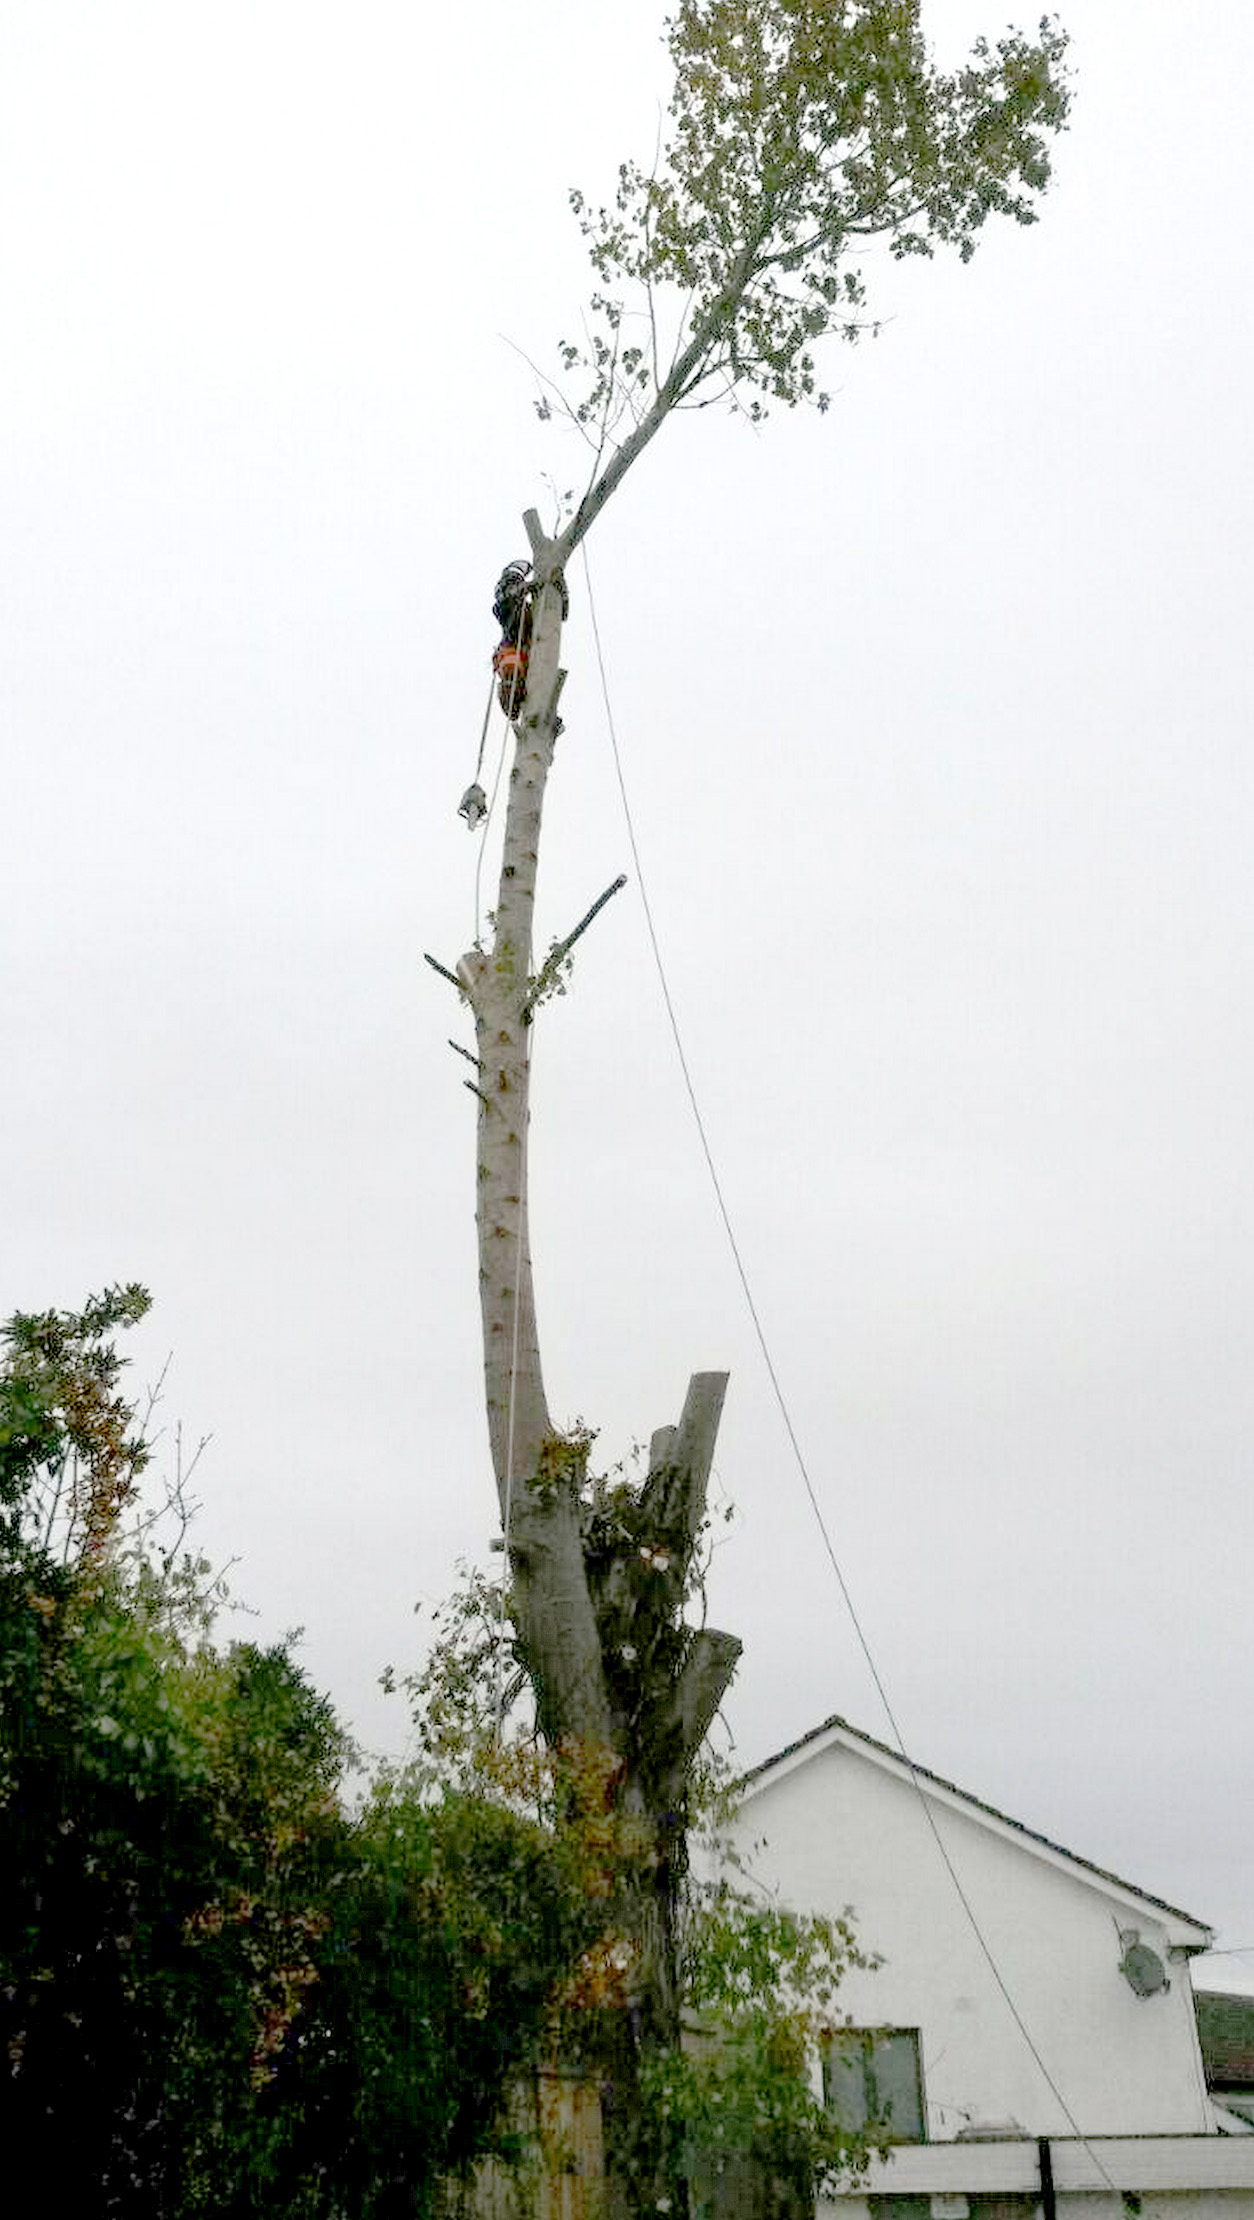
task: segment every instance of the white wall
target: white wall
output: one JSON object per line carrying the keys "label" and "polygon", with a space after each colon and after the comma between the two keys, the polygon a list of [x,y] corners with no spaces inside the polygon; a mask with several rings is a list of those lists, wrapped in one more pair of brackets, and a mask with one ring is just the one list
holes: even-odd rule
{"label": "white wall", "polygon": [[1199,2134],[1211,2132],[1186,1961],[1170,1960],[1171,1989],[1149,1999],[1138,1999],[1119,1972],[1119,1927],[1139,1925],[1143,1940],[1167,1959],[1170,1922],[1129,1908],[1116,1891],[1036,1854],[1032,1846],[930,1797],[941,1836],[1009,1992],[1068,2110],[1052,2094],[983,1956],[927,1823],[917,1788],[853,1747],[822,1748],[749,1795],[737,1823],[736,1841],[750,1856],[754,1875],[799,1911],[853,1912],[860,1944],[885,1960],[878,1972],[851,1974],[841,2002],[854,2023],[921,2029],[929,2136],[952,2139],[966,2124],[1015,2121],[1031,2135]]}
{"label": "white wall", "polygon": [[[1058,2220],[1126,2220],[1129,2197],[1143,2220],[1254,2220],[1254,2139],[1214,2135],[1057,2140],[1050,2145]],[[876,2162],[848,2194],[818,2201],[818,2220],[876,2220],[883,2195],[923,2198],[931,2205],[931,2220],[979,2220],[1002,2199],[1032,2198],[1042,2213],[1040,2151],[1035,2141],[903,2146]]]}
{"label": "white wall", "polygon": [[[1140,2199],[1139,2220],[1254,2220],[1254,2187],[1226,2189],[1184,2189],[1161,2192],[1134,2192]],[[1107,2190],[1056,2196],[1057,2220],[1128,2220],[1121,2202],[1116,2204]],[[874,2220],[875,2207],[864,2195],[818,2199],[816,2207],[817,2220]],[[965,2220],[959,2208],[963,2200],[946,2192],[933,2211],[932,2220]],[[876,2194],[894,2194],[891,2184]],[[970,2199],[965,2219],[970,2220]]]}

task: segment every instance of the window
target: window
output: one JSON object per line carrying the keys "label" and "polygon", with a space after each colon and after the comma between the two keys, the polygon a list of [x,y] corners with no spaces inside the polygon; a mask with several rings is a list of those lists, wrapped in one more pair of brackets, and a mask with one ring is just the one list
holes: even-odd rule
{"label": "window", "polygon": [[831,2033],[823,2051],[824,2102],[842,2126],[856,2132],[871,2126],[884,2126],[892,2142],[926,2141],[920,2042],[918,2030],[895,2029],[849,2030]]}

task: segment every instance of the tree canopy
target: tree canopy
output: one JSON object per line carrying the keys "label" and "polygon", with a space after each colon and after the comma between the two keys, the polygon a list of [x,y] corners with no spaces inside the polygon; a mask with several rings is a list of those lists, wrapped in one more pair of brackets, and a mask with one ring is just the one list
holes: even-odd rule
{"label": "tree canopy", "polygon": [[558,537],[562,560],[582,537],[629,466],[672,409],[726,400],[756,421],[771,403],[828,405],[814,350],[828,334],[850,342],[876,327],[864,260],[877,240],[898,260],[947,248],[969,260],[990,217],[1032,224],[1051,176],[1051,142],[1069,117],[1068,35],[1051,16],[1041,18],[1034,38],[1012,28],[996,39],[979,38],[958,68],[942,69],[931,58],[922,26],[922,0],[681,0],[665,31],[675,74],[665,130],[652,165],[621,162],[612,203],[594,203],[578,188],[570,195],[598,278],[582,340],[561,343],[562,375],[537,405],[543,418],[561,413],[579,427],[596,454],[591,483]]}
{"label": "tree canopy", "polygon": [[112,1289],[80,1311],[21,1315],[7,1329],[0,1381],[0,2040],[6,2057],[0,2109],[10,2170],[64,2209],[140,2216],[263,2213],[295,2220],[376,2220],[428,2210],[442,2175],[492,2148],[507,2085],[546,2040],[550,1999],[604,1921],[563,1841],[526,1814],[451,1787],[433,1796],[383,1772],[356,1812],[338,1794],[350,1742],[328,1702],[313,1688],[288,1644],[214,1640],[215,1583],[200,1559],[160,1548],[160,1523],[124,1529],[150,1452],[121,1386],[116,1335],[149,1307],[143,1289]]}

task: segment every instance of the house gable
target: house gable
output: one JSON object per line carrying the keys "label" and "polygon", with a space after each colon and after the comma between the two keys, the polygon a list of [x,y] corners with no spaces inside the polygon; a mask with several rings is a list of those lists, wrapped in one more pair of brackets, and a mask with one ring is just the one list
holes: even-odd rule
{"label": "house gable", "polygon": [[[735,1849],[757,1881],[797,1910],[851,1915],[859,1944],[881,1961],[874,1971],[850,1970],[837,2001],[854,2028],[917,2030],[931,2140],[1013,2128],[1031,2135],[1207,2134],[1215,2128],[1201,2070],[1187,1959],[1210,1940],[1210,1930],[1185,1912],[1072,1853],[836,1718],[746,1777],[734,1828]],[[1166,1980],[1153,1995],[1137,1991],[1122,1968],[1132,1930]]]}
{"label": "house gable", "polygon": [[1214,1941],[1214,1930],[1191,1915],[1063,1847],[878,1740],[861,1732],[835,1714],[815,1729],[745,1774],[738,1787],[742,1807],[747,1810],[763,1792],[827,1752],[841,1748],[854,1752],[895,1779],[909,1784],[927,1803],[954,1811],[1047,1865],[1094,1886],[1127,1914],[1130,1927],[1141,1914],[1164,1926],[1170,1947],[1189,1953],[1205,1951]]}

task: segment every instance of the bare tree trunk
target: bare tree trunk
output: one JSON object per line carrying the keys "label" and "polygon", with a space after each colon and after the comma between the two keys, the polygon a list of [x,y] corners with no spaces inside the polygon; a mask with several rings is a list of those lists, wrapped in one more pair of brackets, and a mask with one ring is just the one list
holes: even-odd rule
{"label": "bare tree trunk", "polygon": [[528,516],[537,579],[529,670],[510,781],[500,886],[491,948],[470,950],[457,968],[476,1020],[480,1099],[477,1158],[477,1217],[487,1416],[503,1525],[506,1531],[520,1629],[544,1732],[553,1745],[568,1741],[610,1746],[613,1740],[595,1619],[584,1574],[579,1495],[583,1475],[579,1457],[555,1436],[544,1392],[536,1320],[527,1213],[530,1027],[532,1022],[534,901],[544,794],[556,736],[563,597],[533,511]]}
{"label": "bare tree trunk", "polygon": [[474,1014],[478,1068],[477,1218],[487,1417],[521,1645],[535,1691],[540,1725],[551,1747],[597,1753],[620,1803],[644,1823],[649,1848],[623,1883],[621,1915],[633,1962],[630,2007],[613,2015],[605,2054],[607,2147],[620,2212],[651,2209],[663,2181],[643,2127],[640,2072],[645,2052],[680,2040],[674,1913],[686,1865],[687,1790],[692,1764],[734,1670],[741,1646],[733,1636],[686,1627],[682,1612],[705,1515],[708,1475],[727,1380],[721,1372],[694,1375],[679,1423],[654,1434],[645,1485],[603,1519],[586,1484],[586,1443],[555,1433],[543,1389],[527,1213],[529,1041],[539,993],[532,927],[543,803],[558,729],[564,545],[544,539],[534,512],[527,512],[534,594],[526,695],[518,716],[492,946],[475,946],[457,964],[457,978]]}

